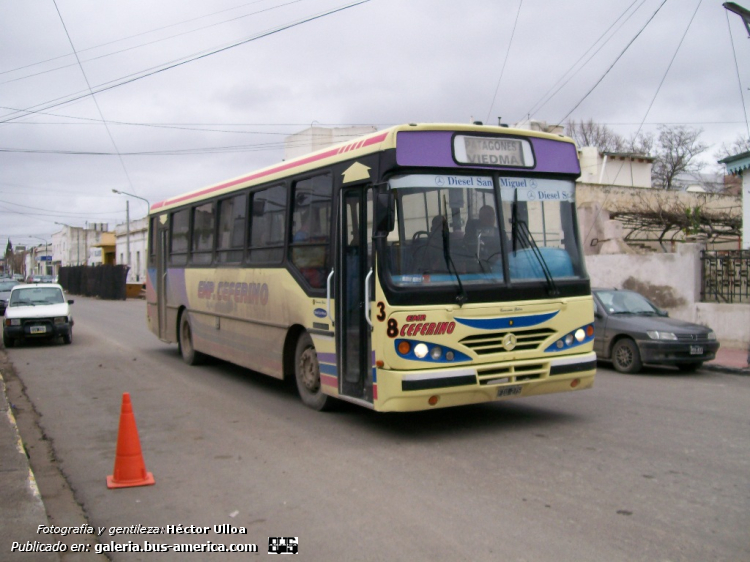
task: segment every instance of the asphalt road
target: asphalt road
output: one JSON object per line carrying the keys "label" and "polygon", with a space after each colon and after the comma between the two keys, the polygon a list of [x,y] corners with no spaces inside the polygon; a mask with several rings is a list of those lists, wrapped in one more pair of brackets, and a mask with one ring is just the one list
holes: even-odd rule
{"label": "asphalt road", "polygon": [[[750,561],[750,377],[703,372],[687,375],[670,370],[651,369],[639,375],[622,375],[601,367],[592,390],[463,408],[410,414],[377,414],[348,404],[332,414],[305,409],[290,385],[222,362],[202,367],[187,367],[179,358],[176,345],[164,345],[146,329],[144,301],[102,301],[76,297],[74,345],[30,344],[7,352],[30,398],[59,465],[91,525],[105,528],[100,544],[255,543],[265,558],[269,536],[299,537],[300,560],[332,560],[673,561]],[[122,393],[130,392],[146,467],[155,476],[155,486],[108,490],[105,478],[113,472]],[[250,554],[109,553],[111,560],[247,560]],[[109,527],[176,525],[210,527],[209,534],[109,535]],[[215,534],[212,526],[224,524],[246,529],[248,534]]]}

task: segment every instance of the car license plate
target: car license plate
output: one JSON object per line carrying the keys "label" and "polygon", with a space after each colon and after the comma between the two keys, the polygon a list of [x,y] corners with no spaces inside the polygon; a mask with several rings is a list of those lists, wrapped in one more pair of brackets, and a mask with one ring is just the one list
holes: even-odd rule
{"label": "car license plate", "polygon": [[516,386],[512,386],[501,388],[498,391],[497,398],[520,395],[522,390],[521,384]]}
{"label": "car license plate", "polygon": [[691,345],[690,348],[690,354],[693,355],[702,355],[703,353],[703,346]]}
{"label": "car license plate", "polygon": [[44,326],[33,326],[31,327],[30,328],[30,333],[33,334],[38,334],[45,333],[46,331],[46,327]]}

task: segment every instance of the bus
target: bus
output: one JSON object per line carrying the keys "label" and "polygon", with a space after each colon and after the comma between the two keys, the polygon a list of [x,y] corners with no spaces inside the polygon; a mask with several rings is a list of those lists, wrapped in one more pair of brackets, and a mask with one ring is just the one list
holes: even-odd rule
{"label": "bus", "polygon": [[146,290],[148,328],[163,341],[177,344],[183,360],[192,366],[210,355],[270,376],[295,381],[303,403],[323,411],[342,399],[377,411],[416,411],[591,388],[596,371],[592,297],[577,224],[574,187],[581,170],[574,141],[563,136],[497,126],[453,124],[402,124],[153,204],[149,216],[149,248]]}

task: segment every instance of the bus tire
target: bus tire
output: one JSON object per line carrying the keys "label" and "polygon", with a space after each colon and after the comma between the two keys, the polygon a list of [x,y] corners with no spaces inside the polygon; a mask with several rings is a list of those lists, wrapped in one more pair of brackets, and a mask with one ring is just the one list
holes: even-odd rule
{"label": "bus tire", "polygon": [[296,345],[294,370],[296,383],[299,395],[306,406],[319,411],[329,409],[333,403],[333,399],[321,391],[320,370],[316,352],[310,335],[305,332],[300,335]]}
{"label": "bus tire", "polygon": [[200,365],[204,360],[205,356],[201,353],[196,351],[193,344],[192,331],[188,312],[184,310],[180,317],[179,324],[178,345],[180,353],[184,362],[189,365]]}
{"label": "bus tire", "polygon": [[612,352],[612,357],[613,365],[618,372],[632,374],[637,373],[641,370],[643,365],[640,356],[639,350],[635,342],[628,338],[622,338],[615,343]]}

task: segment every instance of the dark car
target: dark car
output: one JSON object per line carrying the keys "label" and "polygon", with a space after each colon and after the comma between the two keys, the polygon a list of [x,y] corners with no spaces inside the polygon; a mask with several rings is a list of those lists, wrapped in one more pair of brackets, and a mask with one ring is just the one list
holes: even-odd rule
{"label": "dark car", "polygon": [[12,279],[2,278],[4,279],[0,279],[0,316],[3,315],[7,306],[7,302],[12,288],[20,283]]}
{"label": "dark car", "polygon": [[634,291],[610,289],[594,289],[595,323],[595,339],[594,346],[598,359],[611,362],[617,371],[628,373],[638,373],[644,364],[669,365],[678,367],[681,371],[690,372],[697,370],[704,362],[714,359],[719,346],[715,333],[708,327],[667,317],[667,312],[657,307],[645,297]]}

